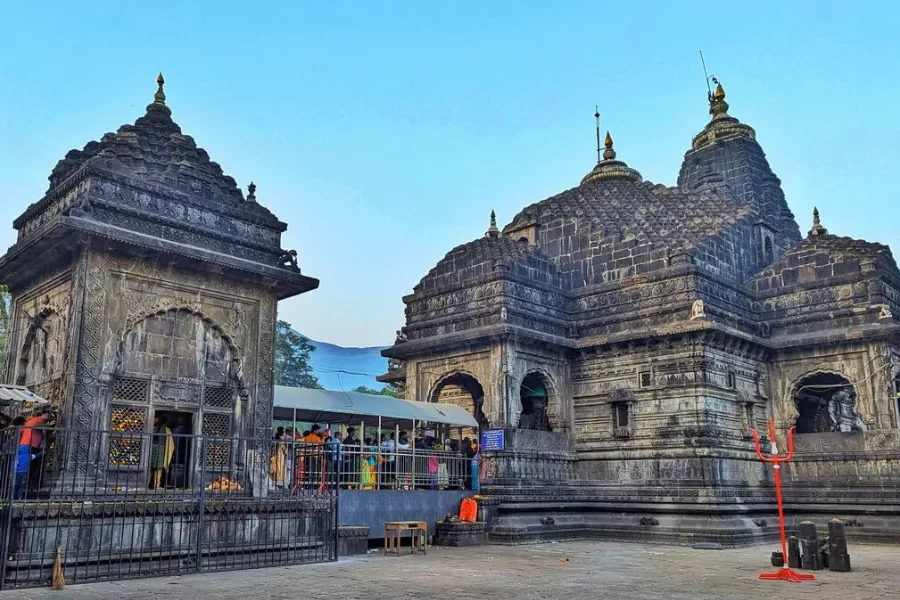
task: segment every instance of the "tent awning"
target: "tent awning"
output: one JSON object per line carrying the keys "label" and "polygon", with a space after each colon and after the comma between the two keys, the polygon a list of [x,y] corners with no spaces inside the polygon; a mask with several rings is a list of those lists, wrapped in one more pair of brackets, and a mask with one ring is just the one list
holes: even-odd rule
{"label": "tent awning", "polygon": [[411,421],[447,424],[464,427],[478,427],[478,423],[471,414],[462,407],[454,405],[411,401],[392,397],[356,392],[343,392],[281,386],[275,386],[274,401],[274,413],[276,418],[291,420],[295,410],[297,419],[307,422],[354,423],[364,420],[377,419],[380,415],[383,424],[399,421]]}
{"label": "tent awning", "polygon": [[17,385],[0,384],[0,401],[6,402],[31,403],[34,405],[49,404],[49,402],[31,391],[26,387]]}

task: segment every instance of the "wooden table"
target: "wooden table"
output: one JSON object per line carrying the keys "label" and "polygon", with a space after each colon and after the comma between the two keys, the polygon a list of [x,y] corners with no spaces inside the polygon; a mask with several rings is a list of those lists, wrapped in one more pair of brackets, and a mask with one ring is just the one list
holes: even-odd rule
{"label": "wooden table", "polygon": [[411,531],[411,553],[420,552],[427,555],[427,523],[418,521],[401,521],[399,522],[386,522],[384,536],[385,543],[384,552],[386,556],[392,554],[400,556],[400,542],[404,531]]}

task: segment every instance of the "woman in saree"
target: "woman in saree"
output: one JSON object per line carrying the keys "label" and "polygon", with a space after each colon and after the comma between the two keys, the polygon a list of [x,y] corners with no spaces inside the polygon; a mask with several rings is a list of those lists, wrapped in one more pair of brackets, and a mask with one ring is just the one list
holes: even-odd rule
{"label": "woman in saree", "polygon": [[284,487],[287,474],[287,445],[284,439],[284,433],[277,440],[274,446],[272,455],[270,459],[270,475],[273,481],[274,486],[279,489]]}
{"label": "woman in saree", "polygon": [[371,438],[366,438],[364,444],[361,449],[360,464],[360,489],[367,490],[371,490],[375,488],[376,474],[376,460],[377,462],[376,450],[372,444]]}

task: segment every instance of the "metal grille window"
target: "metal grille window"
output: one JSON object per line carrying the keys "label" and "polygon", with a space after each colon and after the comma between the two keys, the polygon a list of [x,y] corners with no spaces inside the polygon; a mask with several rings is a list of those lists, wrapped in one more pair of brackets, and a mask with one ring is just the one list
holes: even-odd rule
{"label": "metal grille window", "polygon": [[204,406],[209,408],[230,409],[233,407],[234,395],[234,389],[227,387],[213,387],[209,386],[204,389]]}
{"label": "metal grille window", "polygon": [[143,434],[146,422],[146,409],[129,406],[112,406],[110,421],[111,436],[109,447],[109,465],[116,467],[136,467],[140,465],[143,447]]}
{"label": "metal grille window", "polygon": [[149,380],[144,379],[124,378],[117,378],[114,383],[113,390],[113,402],[146,403],[148,399],[149,391]]}
{"label": "metal grille window", "polygon": [[205,413],[202,420],[202,433],[205,438],[206,457],[207,467],[228,467],[231,445],[230,440],[219,441],[215,438],[228,438],[231,434],[231,414]]}

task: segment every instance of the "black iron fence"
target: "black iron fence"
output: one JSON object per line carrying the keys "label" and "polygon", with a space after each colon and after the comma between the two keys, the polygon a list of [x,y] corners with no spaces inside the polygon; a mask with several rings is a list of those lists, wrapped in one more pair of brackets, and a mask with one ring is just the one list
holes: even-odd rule
{"label": "black iron fence", "polygon": [[338,491],[341,474],[328,459],[331,449],[322,444],[289,445],[268,439],[183,434],[160,428],[154,434],[118,427],[114,430],[95,431],[57,428],[9,429],[0,433],[0,588],[48,584],[55,562],[60,562],[68,583],[321,562],[336,560]]}

